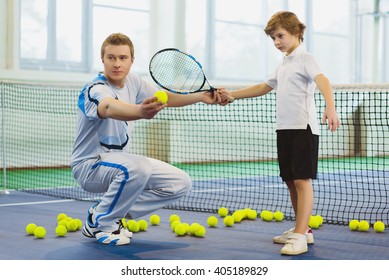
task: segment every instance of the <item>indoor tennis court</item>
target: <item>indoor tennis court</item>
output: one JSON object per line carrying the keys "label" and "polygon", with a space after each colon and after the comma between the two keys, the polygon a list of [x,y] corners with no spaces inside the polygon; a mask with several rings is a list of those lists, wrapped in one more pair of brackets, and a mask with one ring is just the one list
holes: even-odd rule
{"label": "indoor tennis court", "polygon": [[[389,260],[389,126],[388,111],[389,89],[389,55],[386,47],[389,42],[389,0],[289,1],[248,0],[239,5],[233,1],[214,0],[194,1],[107,1],[103,0],[67,1],[22,0],[14,1],[0,0],[1,19],[0,36],[1,147],[0,206],[0,264],[17,265],[19,261],[40,261],[37,266],[48,267],[47,261],[91,261],[108,260],[119,261],[107,273],[118,272],[120,266],[146,261],[146,266],[152,267],[159,263],[175,265],[177,261],[198,261],[204,266],[234,261],[241,267],[246,261],[252,266],[262,262],[269,266],[275,278],[278,263],[285,263],[289,269],[292,261],[316,261],[319,269],[336,261],[344,261],[346,266],[341,273],[358,273],[347,269],[355,269],[369,261],[375,270],[385,267]],[[309,52],[314,54],[331,82],[341,126],[334,134],[321,124],[317,181],[313,179],[314,199],[313,214],[323,217],[323,223],[313,231],[316,243],[308,245],[308,252],[295,256],[280,255],[282,245],[273,243],[272,238],[294,226],[295,220],[288,190],[279,175],[275,129],[276,117],[276,91],[259,98],[238,100],[226,106],[211,106],[200,103],[178,108],[167,108],[149,120],[137,120],[134,124],[130,152],[164,161],[185,171],[192,179],[192,189],[186,196],[171,205],[140,218],[149,222],[147,230],[134,233],[129,246],[105,246],[83,235],[80,230],[69,232],[63,237],[56,236],[57,215],[61,212],[85,222],[88,209],[102,197],[103,193],[88,193],[81,188],[72,175],[70,163],[77,124],[77,98],[83,86],[102,69],[99,53],[102,40],[110,33],[123,32],[134,40],[136,62],[131,70],[137,72],[148,82],[153,83],[147,66],[154,53],[163,48],[178,48],[194,55],[203,65],[208,78],[214,86],[234,90],[264,81],[283,58],[262,30],[269,17],[278,10],[292,10],[308,25],[304,42]],[[183,222],[205,225],[205,237],[179,236],[172,231],[169,216],[177,213]],[[245,219],[227,228],[218,213],[220,207],[227,207],[230,215],[238,210],[250,208],[258,213],[257,219]],[[30,222],[44,226],[47,232],[42,240],[27,234],[25,228]],[[280,211],[285,215],[282,221],[265,221],[259,216],[263,210]],[[319,123],[327,104],[318,90],[315,99]],[[349,230],[350,220],[367,221],[370,227],[367,231]],[[152,213],[161,216],[160,225],[151,225],[149,219]],[[217,216],[217,227],[208,227],[208,216]],[[385,225],[383,232],[375,232],[374,225],[378,220]],[[110,19],[109,24],[98,21],[102,17]],[[168,37],[162,31],[170,30]],[[329,8],[336,4],[338,9]]]}

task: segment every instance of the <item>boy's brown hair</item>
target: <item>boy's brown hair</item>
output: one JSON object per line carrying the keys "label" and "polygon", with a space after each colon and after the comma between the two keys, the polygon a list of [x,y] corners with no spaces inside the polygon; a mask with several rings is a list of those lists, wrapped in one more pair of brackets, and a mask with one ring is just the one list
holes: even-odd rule
{"label": "boy's brown hair", "polygon": [[101,58],[103,58],[105,53],[105,48],[109,45],[125,45],[129,46],[132,59],[133,57],[134,59],[134,47],[132,42],[129,37],[121,33],[114,33],[110,35],[104,40],[104,41],[101,47]]}
{"label": "boy's brown hair", "polygon": [[286,11],[282,11],[273,15],[268,22],[264,30],[267,35],[269,36],[278,28],[282,28],[289,32],[289,33],[293,35],[297,35],[300,41],[303,42],[304,38],[303,37],[306,26],[302,23],[294,13]]}

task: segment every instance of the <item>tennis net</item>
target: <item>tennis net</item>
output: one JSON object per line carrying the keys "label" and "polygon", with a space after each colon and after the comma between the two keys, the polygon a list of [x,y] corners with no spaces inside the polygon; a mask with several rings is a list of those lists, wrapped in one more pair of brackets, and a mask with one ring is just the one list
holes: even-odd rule
{"label": "tennis net", "polygon": [[[130,152],[160,159],[185,170],[193,179],[193,189],[187,196],[168,207],[175,209],[208,212],[216,212],[219,207],[225,206],[231,211],[244,208],[251,208],[257,210],[283,211],[287,219],[294,219],[287,189],[279,177],[275,136],[275,93],[270,93],[263,97],[252,99],[239,100],[225,107],[200,104],[179,108],[169,108],[163,111],[152,120],[136,120]],[[326,223],[347,224],[350,219],[368,220],[372,223],[379,220],[389,225],[389,124],[388,115],[389,85],[338,85],[334,87],[337,110],[341,120],[341,128],[335,133],[328,131],[325,125],[321,126],[318,179],[314,180],[315,202],[314,213],[322,215]],[[58,197],[85,200],[98,200],[102,195],[84,192],[73,179],[69,166],[76,126],[77,98],[82,85],[45,85],[0,81],[2,126],[1,147],[2,189],[26,191]],[[325,103],[322,97],[318,92],[315,96],[320,122]],[[227,86],[232,89],[238,86]]]}

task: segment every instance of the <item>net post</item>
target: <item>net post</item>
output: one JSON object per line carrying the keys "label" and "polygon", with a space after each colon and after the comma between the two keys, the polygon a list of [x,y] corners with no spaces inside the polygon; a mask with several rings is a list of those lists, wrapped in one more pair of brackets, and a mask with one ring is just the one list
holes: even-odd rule
{"label": "net post", "polygon": [[0,194],[9,194],[9,192],[6,188],[6,146],[5,127],[5,94],[3,88],[3,82],[1,82],[0,85],[0,91],[2,107],[2,140],[3,146],[2,144],[3,166],[3,185],[4,189],[2,190],[0,190]]}

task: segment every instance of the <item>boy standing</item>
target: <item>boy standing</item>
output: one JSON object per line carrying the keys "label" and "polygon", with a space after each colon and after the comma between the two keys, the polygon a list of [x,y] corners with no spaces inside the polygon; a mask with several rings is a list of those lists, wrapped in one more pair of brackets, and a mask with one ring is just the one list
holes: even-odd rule
{"label": "boy standing", "polygon": [[318,160],[319,128],[316,116],[316,109],[314,101],[314,95],[316,87],[320,90],[326,102],[326,106],[323,116],[322,123],[328,122],[328,129],[335,131],[340,125],[335,106],[332,89],[328,79],[322,73],[314,57],[306,51],[302,44],[305,25],[301,23],[295,14],[290,12],[278,12],[271,17],[264,31],[273,41],[276,48],[285,54],[283,61],[265,83],[259,84],[231,92],[224,90],[220,91],[226,104],[235,99],[259,97],[276,88],[276,116],[277,150],[281,177],[289,189],[290,196],[296,220],[295,227],[273,238],[273,242],[285,244],[281,250],[281,254],[296,255],[306,252],[309,244],[314,242],[312,232],[308,227],[309,219],[313,209],[314,199],[312,179],[316,179]]}

